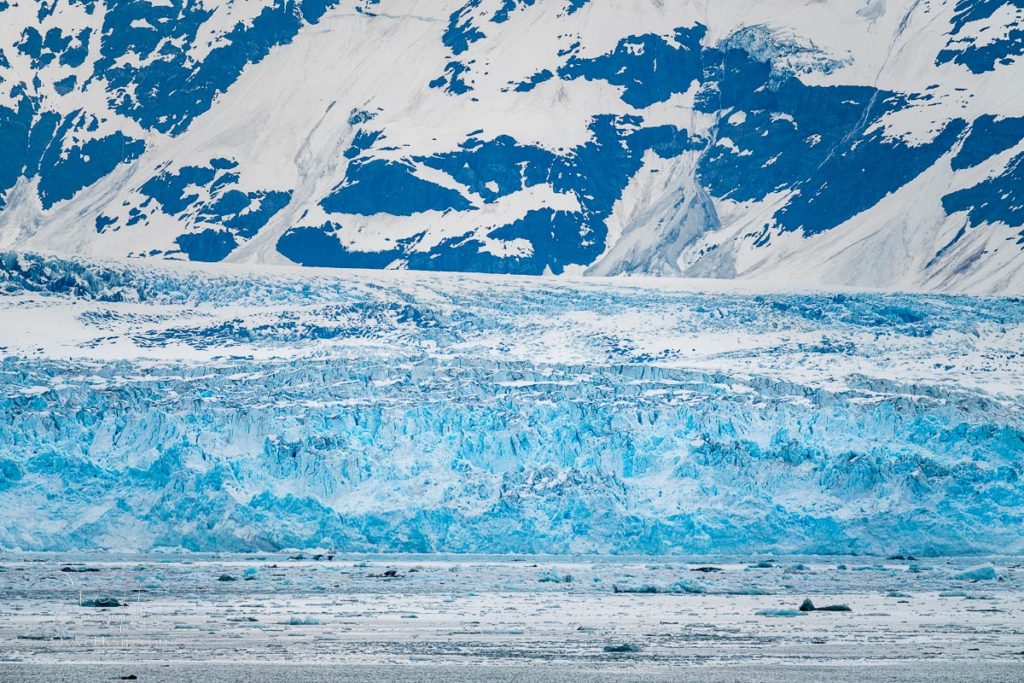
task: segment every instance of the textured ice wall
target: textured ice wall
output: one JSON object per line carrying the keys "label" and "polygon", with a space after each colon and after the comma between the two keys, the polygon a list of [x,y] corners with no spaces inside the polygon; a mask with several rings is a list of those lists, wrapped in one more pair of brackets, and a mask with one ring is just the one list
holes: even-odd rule
{"label": "textured ice wall", "polygon": [[37,549],[182,547],[201,550],[307,547],[392,551],[657,553],[671,552],[1020,552],[1024,507],[1024,421],[1022,415],[1024,304],[1011,299],[863,294],[751,295],[519,280],[356,273],[340,277],[219,275],[98,267],[27,256],[0,255],[0,348],[0,546]]}

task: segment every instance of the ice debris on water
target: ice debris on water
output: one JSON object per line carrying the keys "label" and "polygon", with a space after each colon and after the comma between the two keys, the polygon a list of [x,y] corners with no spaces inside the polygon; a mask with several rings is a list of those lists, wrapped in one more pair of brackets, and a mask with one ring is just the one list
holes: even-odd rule
{"label": "ice debris on water", "polygon": [[974,566],[967,569],[956,574],[955,578],[963,580],[978,581],[987,581],[996,580],[998,577],[997,571],[993,565],[989,563]]}
{"label": "ice debris on water", "polygon": [[574,580],[572,574],[562,574],[553,568],[544,572],[539,576],[538,581],[542,583],[570,583]]}
{"label": "ice debris on water", "polygon": [[803,616],[807,613],[796,609],[778,608],[765,608],[767,609],[762,609],[757,612],[758,616],[773,617],[792,617]]}
{"label": "ice debris on water", "polygon": [[629,643],[621,643],[623,644],[611,645],[607,645],[604,647],[604,651],[610,653],[638,653],[642,651],[642,647],[640,645]]}
{"label": "ice debris on water", "polygon": [[299,626],[310,625],[320,625],[321,621],[320,620],[310,616],[292,616],[283,623],[287,625]]}
{"label": "ice debris on water", "polygon": [[649,583],[613,583],[612,588],[614,593],[653,594],[698,594],[705,593],[707,589],[704,585],[698,582],[687,579],[682,579],[666,586],[661,586]]}
{"label": "ice debris on water", "polygon": [[698,594],[705,593],[707,589],[704,585],[696,581],[686,579],[682,579],[671,585],[669,592],[677,593]]}
{"label": "ice debris on water", "polygon": [[19,634],[15,637],[22,640],[43,641],[73,639],[75,634],[48,627],[44,627],[27,633]]}
{"label": "ice debris on water", "polygon": [[640,584],[636,585],[615,583],[612,587],[614,593],[652,594],[656,594],[664,592],[662,589],[652,584]]}
{"label": "ice debris on water", "polygon": [[102,598],[90,599],[82,601],[81,605],[85,607],[110,608],[125,606],[126,603],[124,603],[115,598],[109,597],[104,597]]}

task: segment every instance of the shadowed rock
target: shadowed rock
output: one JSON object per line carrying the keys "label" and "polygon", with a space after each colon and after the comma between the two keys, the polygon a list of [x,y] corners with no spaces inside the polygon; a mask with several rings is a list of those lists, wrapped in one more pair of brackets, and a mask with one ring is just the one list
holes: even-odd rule
{"label": "shadowed rock", "polygon": [[82,606],[86,607],[109,608],[120,607],[126,604],[121,602],[115,598],[105,597],[106,598],[101,598],[86,600],[81,603]]}
{"label": "shadowed rock", "polygon": [[624,643],[617,645],[607,645],[604,647],[604,651],[610,653],[637,653],[642,651],[641,646],[630,643]]}
{"label": "shadowed rock", "polygon": [[843,612],[850,612],[853,610],[850,607],[844,604],[830,605],[822,607],[816,607],[809,598],[803,601],[798,610],[805,612],[816,611]]}

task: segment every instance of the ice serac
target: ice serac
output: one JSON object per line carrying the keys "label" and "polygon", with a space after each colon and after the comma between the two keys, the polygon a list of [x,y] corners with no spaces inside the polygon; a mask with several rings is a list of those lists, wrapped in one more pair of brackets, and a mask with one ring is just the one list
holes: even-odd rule
{"label": "ice serac", "polygon": [[154,4],[116,0],[0,1],[0,247],[92,256],[523,274],[654,274],[913,290],[1014,294],[1024,290],[1024,215],[1019,180],[1024,148],[1023,0],[969,0],[873,2],[764,0],[590,2],[586,0],[168,0]]}
{"label": "ice serac", "polygon": [[595,282],[370,272],[342,275],[110,266],[10,253],[0,255],[0,496],[0,547],[57,550],[79,548],[237,550],[321,547],[365,551],[616,553],[1020,553],[1024,513],[1024,303],[1017,299],[903,294],[751,294]]}

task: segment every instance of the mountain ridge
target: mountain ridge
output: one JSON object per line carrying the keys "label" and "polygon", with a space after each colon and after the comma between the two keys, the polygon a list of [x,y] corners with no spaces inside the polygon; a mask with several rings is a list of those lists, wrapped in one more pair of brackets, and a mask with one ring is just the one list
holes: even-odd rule
{"label": "mountain ridge", "polygon": [[444,2],[382,0],[128,3],[60,0],[54,3],[0,2],[0,143],[10,151],[0,170],[0,247],[77,255],[532,274],[652,275],[733,278],[763,283],[1014,294],[1024,290],[1024,212],[1020,196],[1024,151],[1023,1],[726,3],[559,0],[479,0]]}

